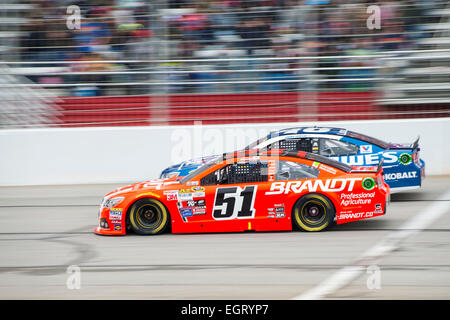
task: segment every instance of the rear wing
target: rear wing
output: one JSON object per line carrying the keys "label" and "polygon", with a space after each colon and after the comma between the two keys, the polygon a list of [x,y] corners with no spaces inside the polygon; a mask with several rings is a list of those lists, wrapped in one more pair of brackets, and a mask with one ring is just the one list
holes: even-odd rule
{"label": "rear wing", "polygon": [[412,149],[416,149],[417,148],[419,144],[420,136],[417,137],[417,138],[411,146]]}
{"label": "rear wing", "polygon": [[411,144],[395,144],[393,143],[389,144],[388,150],[389,149],[409,149],[413,150],[417,148],[418,148],[419,144],[420,136],[418,136],[416,140]]}

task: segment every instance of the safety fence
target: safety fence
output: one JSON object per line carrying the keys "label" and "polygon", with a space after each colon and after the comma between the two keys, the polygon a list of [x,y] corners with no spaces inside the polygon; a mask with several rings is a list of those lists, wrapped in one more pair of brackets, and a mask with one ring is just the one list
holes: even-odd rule
{"label": "safety fence", "polygon": [[[211,124],[221,123],[307,121],[433,117],[447,117],[450,111],[450,72],[449,9],[446,1],[391,1],[370,7],[368,1],[186,1],[71,1],[66,3],[55,1],[20,3],[11,0],[9,4],[0,4],[0,57],[1,79],[0,128],[142,125],[191,124],[196,120]],[[378,11],[380,25],[369,28],[369,21]]]}
{"label": "safety fence", "polygon": [[[0,130],[0,149],[3,155],[0,159],[0,186],[40,185],[61,184],[128,183],[148,180],[159,177],[162,170],[171,165],[187,160],[242,149],[273,131],[300,126],[312,127],[318,122],[279,122],[275,123],[212,125],[205,126],[198,124],[191,126],[141,126],[58,128],[48,128]],[[321,126],[344,128],[389,142],[398,143],[413,143],[419,135],[420,157],[426,162],[425,175],[450,175],[450,148],[448,148],[448,138],[450,134],[450,118],[428,119],[365,120],[351,121],[322,121]]]}

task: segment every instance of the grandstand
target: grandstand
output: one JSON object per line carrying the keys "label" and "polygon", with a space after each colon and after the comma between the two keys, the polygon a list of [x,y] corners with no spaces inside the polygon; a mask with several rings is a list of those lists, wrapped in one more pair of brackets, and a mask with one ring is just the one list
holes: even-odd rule
{"label": "grandstand", "polygon": [[[0,128],[55,126],[59,127],[92,126],[190,124],[199,120],[206,124],[402,118],[449,116],[450,61],[449,8],[446,1],[389,0],[378,3],[371,1],[260,0],[156,1],[99,0],[91,1],[59,1],[53,0],[31,1],[10,0],[0,5],[0,66],[3,72],[1,94],[5,101],[1,106]],[[372,30],[367,27],[367,6],[379,3],[381,10],[381,28]],[[67,28],[68,5],[78,5],[81,13],[81,29]]]}

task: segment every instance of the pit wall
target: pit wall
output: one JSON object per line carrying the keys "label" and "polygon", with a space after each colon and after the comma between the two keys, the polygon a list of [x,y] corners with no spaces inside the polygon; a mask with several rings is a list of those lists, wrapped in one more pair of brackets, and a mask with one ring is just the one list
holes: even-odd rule
{"label": "pit wall", "polygon": [[162,169],[177,162],[205,155],[218,154],[242,148],[273,130],[301,126],[317,126],[339,127],[348,129],[390,142],[401,143],[412,143],[420,134],[420,156],[426,163],[426,175],[450,175],[450,118],[434,119],[384,120],[320,122],[300,122],[292,123],[213,125],[179,126],[119,127],[84,128],[56,128],[1,130],[0,135],[0,186],[75,184],[124,183],[143,181],[158,177]]}

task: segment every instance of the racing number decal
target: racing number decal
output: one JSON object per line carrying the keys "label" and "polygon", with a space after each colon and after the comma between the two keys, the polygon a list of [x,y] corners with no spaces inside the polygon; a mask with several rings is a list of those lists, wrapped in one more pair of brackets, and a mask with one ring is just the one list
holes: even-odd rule
{"label": "racing number decal", "polygon": [[[213,211],[213,217],[216,219],[232,219],[235,214],[235,209],[236,195],[237,187],[229,187],[225,188],[217,188],[216,193]],[[232,195],[226,198],[225,197],[226,195]]]}
{"label": "racing number decal", "polygon": [[243,189],[239,187],[231,187],[217,188],[216,193],[213,211],[213,218],[217,220],[229,220],[237,218],[253,218],[255,214],[254,203],[257,187],[258,186],[247,186]]}

